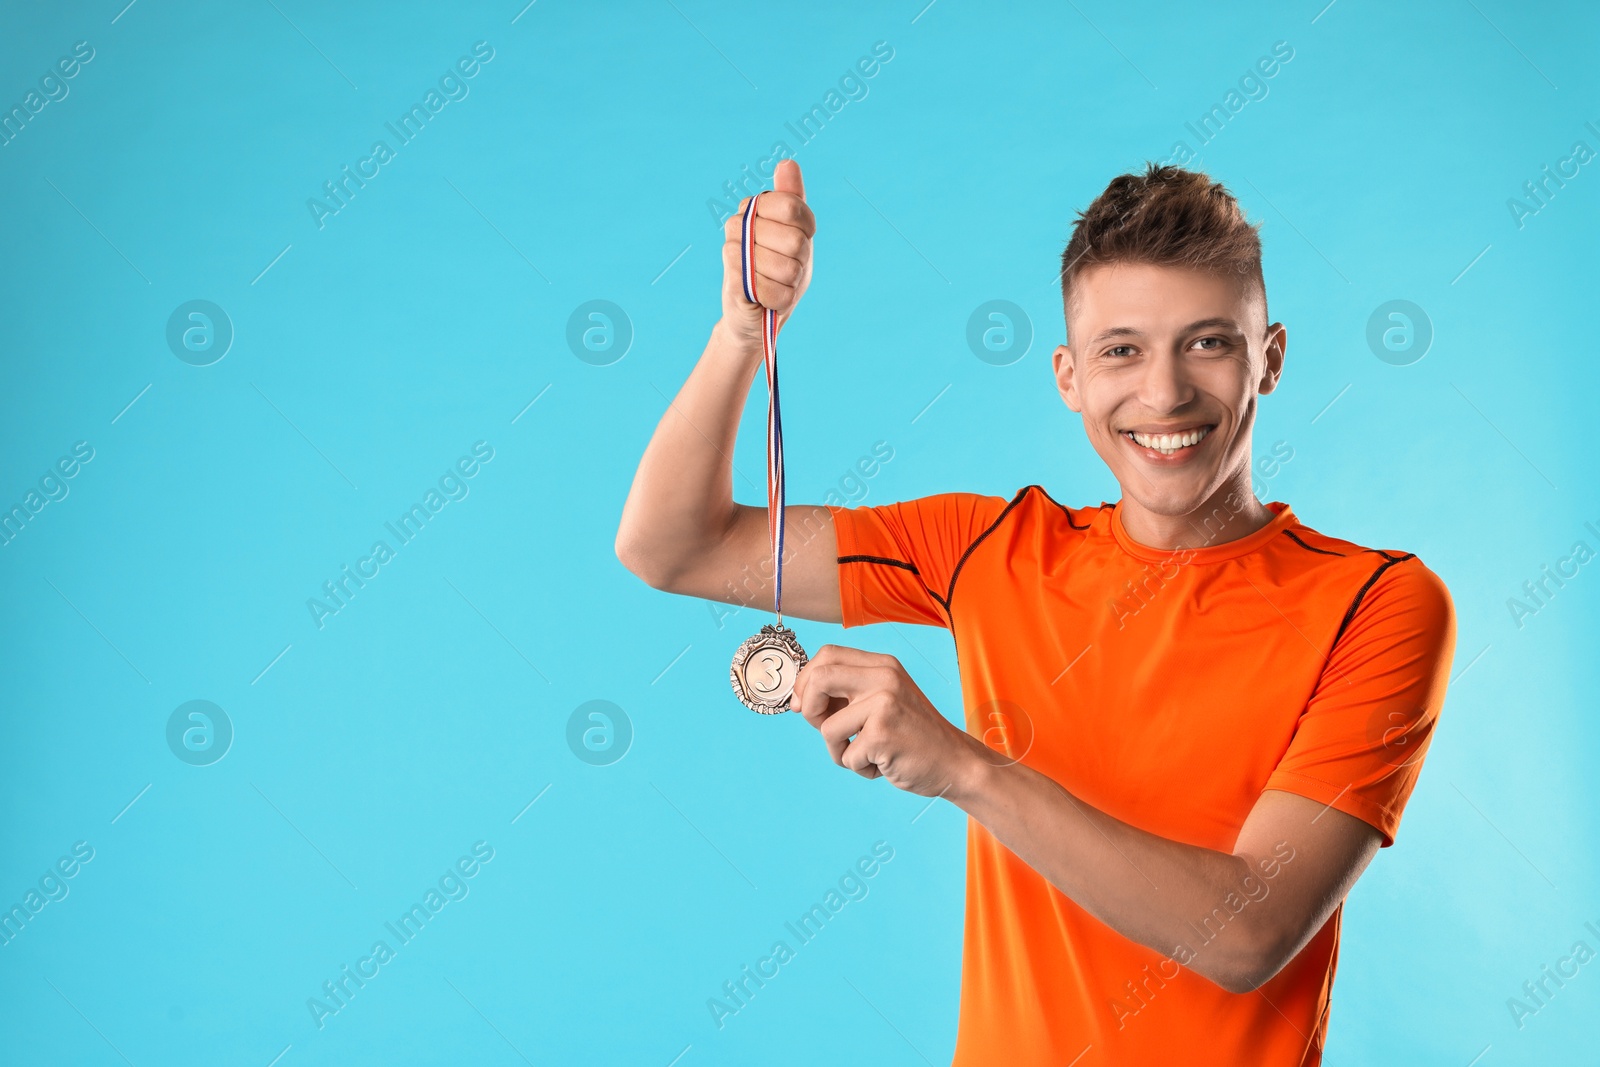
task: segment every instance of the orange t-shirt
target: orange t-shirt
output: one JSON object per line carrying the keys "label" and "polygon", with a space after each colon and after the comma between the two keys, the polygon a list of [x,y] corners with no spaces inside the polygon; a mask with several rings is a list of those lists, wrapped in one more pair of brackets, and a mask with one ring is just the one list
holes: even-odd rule
{"label": "orange t-shirt", "polygon": [[[889,621],[946,627],[955,642],[967,730],[1112,816],[1163,837],[1227,853],[1264,788],[1300,794],[1372,824],[1390,846],[1443,702],[1455,640],[1455,610],[1445,584],[1413,554],[1365,548],[1304,527],[1285,503],[1271,501],[1272,522],[1244,537],[1173,552],[1140,545],[1124,530],[1118,505],[1066,508],[1032,485],[1010,498],[950,492],[883,506],[830,507],[837,531],[843,625]],[[1185,952],[1164,954],[1131,941],[1084,910],[970,820],[965,938],[955,1067],[1123,1064],[1316,1065],[1322,1058],[1343,904],[1299,954],[1257,991],[1234,995],[1181,965]],[[1272,884],[1264,870],[1257,889],[1191,921],[1196,954]],[[1227,535],[1226,508],[1202,524],[1212,543]]]}

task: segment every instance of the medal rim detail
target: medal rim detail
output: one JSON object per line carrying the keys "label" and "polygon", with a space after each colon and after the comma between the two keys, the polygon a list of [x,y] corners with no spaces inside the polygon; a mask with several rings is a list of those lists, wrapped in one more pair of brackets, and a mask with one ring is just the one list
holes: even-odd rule
{"label": "medal rim detail", "polygon": [[760,631],[744,640],[735,652],[730,669],[730,683],[736,697],[750,710],[769,715],[788,711],[793,692],[793,682],[788,693],[778,702],[755,699],[744,689],[741,673],[751,657],[760,650],[770,648],[786,652],[796,662],[796,674],[810,659],[799,643],[794,631],[786,626],[764,624]]}

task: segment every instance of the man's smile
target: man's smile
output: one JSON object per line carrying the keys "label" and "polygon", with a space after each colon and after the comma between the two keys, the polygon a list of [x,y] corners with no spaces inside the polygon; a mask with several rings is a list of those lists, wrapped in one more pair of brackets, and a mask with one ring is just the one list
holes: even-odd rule
{"label": "man's smile", "polygon": [[1198,454],[1200,444],[1210,436],[1216,424],[1191,424],[1190,426],[1167,429],[1153,426],[1120,430],[1118,436],[1128,443],[1135,454],[1149,461],[1167,465],[1184,462]]}

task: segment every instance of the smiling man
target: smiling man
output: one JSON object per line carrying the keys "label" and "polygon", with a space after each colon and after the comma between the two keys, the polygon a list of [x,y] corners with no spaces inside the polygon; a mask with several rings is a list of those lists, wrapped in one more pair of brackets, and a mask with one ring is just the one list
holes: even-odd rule
{"label": "smiling man", "polygon": [[[1154,166],[1116,179],[1079,218],[1061,261],[1067,343],[1053,352],[1054,381],[1122,490],[1118,503],[1065,506],[1034,484],[1007,497],[956,491],[876,507],[790,507],[784,608],[795,616],[853,626],[893,620],[949,629],[961,671],[964,731],[933,706],[893,656],[825,645],[799,674],[793,700],[839,765],[922,796],[943,797],[969,814],[965,941],[955,1064],[1319,1064],[1326,1037],[1344,897],[1380,847],[1391,845],[1444,699],[1456,634],[1453,605],[1443,582],[1411,552],[1367,548],[1305,526],[1286,503],[1260,501],[1251,482],[1257,402],[1283,375],[1287,330],[1268,318],[1258,236],[1226,189],[1198,173]],[[730,458],[743,402],[761,362],[760,308],[742,299],[737,217],[728,223],[721,322],[643,455],[615,546],[622,562],[656,588],[731,603],[751,603],[770,577],[765,510],[733,503]],[[786,319],[809,283],[815,223],[793,161],[782,163],[756,220],[755,265],[764,302]]]}

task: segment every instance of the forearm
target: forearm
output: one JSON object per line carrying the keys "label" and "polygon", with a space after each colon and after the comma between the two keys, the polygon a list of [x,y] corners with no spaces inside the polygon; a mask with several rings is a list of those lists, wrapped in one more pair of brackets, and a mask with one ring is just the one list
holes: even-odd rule
{"label": "forearm", "polygon": [[732,494],[732,459],[740,416],[762,358],[759,344],[753,347],[719,321],[701,357],[663,415],[643,455],[624,506],[616,542],[617,554],[634,572],[654,584],[667,583],[720,538],[731,524],[735,507]]}
{"label": "forearm", "polygon": [[[1251,987],[1273,938],[1263,925],[1263,909],[1242,908],[1236,915],[1224,902],[1251,899],[1245,878],[1253,873],[1256,859],[1172,841],[1131,826],[1085,803],[1048,777],[1021,764],[998,766],[978,754],[969,773],[946,795],[1021,859],[1084,909],[1131,940],[1157,950],[1233,992]],[[1222,934],[1212,941],[1202,924],[1220,907],[1228,917]]]}

